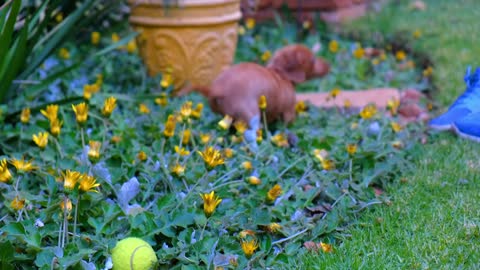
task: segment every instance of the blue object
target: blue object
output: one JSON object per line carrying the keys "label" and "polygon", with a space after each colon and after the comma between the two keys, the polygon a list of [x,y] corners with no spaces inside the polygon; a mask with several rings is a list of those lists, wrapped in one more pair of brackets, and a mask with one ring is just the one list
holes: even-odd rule
{"label": "blue object", "polygon": [[475,112],[477,113],[472,113],[467,116],[460,119],[454,122],[453,127],[456,133],[461,137],[472,140],[478,142],[480,142],[480,112]]}
{"label": "blue object", "polygon": [[467,116],[472,113],[480,112],[480,68],[476,69],[475,73],[471,74],[471,67],[468,67],[465,75],[464,80],[467,86],[465,92],[460,96],[457,99],[449,108],[447,112],[433,119],[429,122],[429,126],[434,129],[439,130],[446,130],[451,129],[454,122],[459,120]]}

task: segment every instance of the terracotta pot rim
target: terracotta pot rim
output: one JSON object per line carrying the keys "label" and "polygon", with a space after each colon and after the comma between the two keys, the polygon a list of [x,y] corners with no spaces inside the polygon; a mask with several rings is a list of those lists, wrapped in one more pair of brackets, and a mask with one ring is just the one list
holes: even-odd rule
{"label": "terracotta pot rim", "polygon": [[[139,25],[161,27],[193,27],[209,25],[220,25],[233,22],[238,22],[242,17],[242,13],[239,6],[241,0],[179,0],[178,6],[168,7],[163,4],[163,0],[127,0],[132,10],[130,17],[131,24]],[[206,10],[199,16],[197,16],[199,10]]]}
{"label": "terracotta pot rim", "polygon": [[239,21],[242,16],[242,12],[238,11],[234,13],[219,16],[217,15],[212,17],[206,18],[179,18],[164,16],[166,17],[158,17],[154,18],[141,16],[130,16],[130,22],[137,25],[156,26],[180,27],[191,26],[219,25],[232,22]]}
{"label": "terracotta pot rim", "polygon": [[127,1],[129,5],[142,5],[159,6],[161,7],[166,6],[171,8],[178,7],[184,8],[185,7],[211,6],[216,6],[216,5],[240,2],[240,0],[178,0],[178,5],[168,6],[169,5],[164,5],[163,0],[129,0]]}

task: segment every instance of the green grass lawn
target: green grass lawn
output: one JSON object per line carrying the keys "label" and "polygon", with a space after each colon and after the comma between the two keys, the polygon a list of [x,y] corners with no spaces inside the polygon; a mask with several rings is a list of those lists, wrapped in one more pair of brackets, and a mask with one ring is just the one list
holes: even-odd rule
{"label": "green grass lawn", "polygon": [[[479,190],[480,152],[480,145],[459,138],[449,133],[431,135],[427,145],[421,147],[415,157],[416,170],[403,176],[405,180],[389,187],[387,191],[393,204],[374,207],[365,214],[343,234],[342,243],[335,247],[334,253],[322,254],[309,254],[295,267],[310,269],[480,269],[480,256],[478,252],[480,232],[480,194]],[[441,112],[465,89],[463,78],[466,66],[480,65],[480,11],[477,0],[426,0],[427,10],[423,12],[409,10],[407,0],[396,6],[390,6],[379,14],[361,19],[348,27],[357,29],[390,33],[403,30],[413,31],[417,28],[423,33],[415,48],[429,53],[435,63],[434,72],[434,81],[440,90],[435,93],[435,100],[443,106]]]}

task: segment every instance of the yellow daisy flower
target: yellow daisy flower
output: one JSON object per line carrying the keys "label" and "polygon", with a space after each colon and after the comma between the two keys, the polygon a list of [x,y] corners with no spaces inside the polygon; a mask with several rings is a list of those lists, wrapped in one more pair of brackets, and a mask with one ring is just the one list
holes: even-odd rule
{"label": "yellow daisy flower", "polygon": [[355,144],[347,144],[346,149],[346,150],[349,155],[354,155],[356,153],[357,149],[357,145]]}
{"label": "yellow daisy flower", "polygon": [[202,144],[206,144],[210,141],[211,137],[211,135],[207,133],[206,134],[200,133],[200,140]]}
{"label": "yellow daisy flower", "polygon": [[62,124],[63,126],[63,121],[58,120],[57,118],[50,121],[50,133],[55,137],[56,137],[60,134],[61,128]]}
{"label": "yellow daisy flower", "polygon": [[192,117],[198,119],[202,118],[201,117],[204,106],[203,103],[199,103],[195,106],[197,107],[192,111]]}
{"label": "yellow daisy flower", "polygon": [[91,33],[91,44],[93,45],[97,45],[101,42],[100,41],[101,36],[99,32],[94,31],[94,32]]}
{"label": "yellow daisy flower", "polygon": [[109,117],[113,111],[116,107],[116,101],[117,101],[115,97],[111,96],[112,97],[108,97],[104,102],[104,105],[102,109],[102,113],[105,117]]}
{"label": "yellow daisy flower", "polygon": [[32,137],[33,140],[38,147],[42,149],[46,149],[45,148],[48,143],[48,132],[41,132],[37,134],[33,134]]}
{"label": "yellow daisy flower", "polygon": [[253,29],[255,26],[255,19],[251,18],[248,18],[246,21],[245,25],[247,29]]}
{"label": "yellow daisy flower", "polygon": [[272,202],[276,200],[276,198],[282,194],[284,192],[279,184],[276,184],[275,186],[268,191],[267,196],[267,200],[268,202]]}
{"label": "yellow daisy flower", "polygon": [[142,114],[149,114],[150,112],[150,110],[146,104],[142,103],[140,104],[139,105],[139,112]]}
{"label": "yellow daisy flower", "polygon": [[88,117],[88,106],[85,102],[75,105],[72,104],[73,111],[75,112],[76,118],[77,123],[82,124],[83,124],[87,121]]}
{"label": "yellow daisy flower", "polygon": [[329,48],[330,52],[335,53],[337,53],[339,49],[339,45],[337,41],[335,40],[331,40],[329,43]]}
{"label": "yellow daisy flower", "polygon": [[89,145],[88,156],[91,161],[94,162],[98,161],[99,157],[100,159],[100,154],[101,142],[97,141],[89,141]]}
{"label": "yellow daisy flower", "polygon": [[260,179],[256,176],[249,176],[248,179],[247,179],[250,184],[255,185],[260,185],[261,183],[261,179]]}
{"label": "yellow daisy flower", "polygon": [[50,121],[57,119],[58,115],[58,105],[54,105],[56,104],[52,105],[48,105],[45,110],[41,110],[42,115],[43,115]]}
{"label": "yellow daisy flower", "polygon": [[29,122],[30,116],[30,112],[31,114],[30,108],[24,108],[21,113],[20,120],[21,118],[21,122],[25,124]]}
{"label": "yellow daisy flower", "polygon": [[70,191],[74,189],[82,176],[80,172],[68,170],[64,173],[61,173],[63,178],[64,188],[65,190]]}
{"label": "yellow daisy flower", "polygon": [[219,121],[218,125],[224,130],[228,130],[230,127],[233,121],[233,118],[228,115],[225,115],[223,119],[220,121]]}
{"label": "yellow daisy flower", "polygon": [[224,164],[225,161],[220,152],[212,147],[213,146],[208,146],[203,152],[197,151],[197,152],[203,159],[208,169],[212,169],[217,166],[220,165]]}
{"label": "yellow daisy flower", "polygon": [[17,195],[13,200],[10,205],[12,209],[18,211],[22,210],[25,206],[25,199],[20,199]]}
{"label": "yellow daisy flower", "polygon": [[7,166],[7,162],[6,159],[2,159],[1,161],[0,159],[0,182],[6,183],[10,181],[12,178],[11,172],[9,170]]}
{"label": "yellow daisy flower", "polygon": [[29,172],[38,168],[38,167],[33,165],[32,162],[33,161],[26,161],[22,158],[21,160],[13,159],[9,162],[16,168],[17,172],[23,173],[24,172]]}
{"label": "yellow daisy flower", "polygon": [[213,190],[211,193],[207,194],[208,193],[200,194],[200,195],[203,200],[204,204],[204,212],[207,217],[210,217],[216,209],[222,200],[217,196],[215,194]]}
{"label": "yellow daisy flower", "polygon": [[96,180],[94,176],[91,176],[87,174],[82,174],[84,175],[81,175],[79,183],[79,190],[82,192],[98,192],[95,188],[101,185],[98,183],[96,183]]}
{"label": "yellow daisy flower", "polygon": [[279,147],[288,147],[289,145],[288,139],[286,135],[282,133],[277,133],[279,134],[274,135],[271,139],[273,143]]}
{"label": "yellow daisy flower", "polygon": [[171,172],[177,175],[178,176],[182,176],[184,174],[185,170],[185,166],[183,166],[178,163],[177,163],[171,168]]}
{"label": "yellow daisy flower", "polygon": [[260,95],[259,102],[260,103],[258,103],[261,110],[265,110],[267,107],[267,100],[265,96],[263,94],[261,97]]}
{"label": "yellow daisy flower", "polygon": [[144,151],[140,151],[137,155],[137,158],[141,161],[146,161],[148,157],[146,153]]}
{"label": "yellow daisy flower", "polygon": [[174,149],[175,152],[181,156],[186,156],[190,154],[190,151],[189,151],[182,147],[181,149],[179,146],[175,146]]}
{"label": "yellow daisy flower", "polygon": [[375,105],[371,104],[366,106],[365,106],[360,113],[361,118],[365,119],[369,119],[373,117],[377,114],[377,109]]}
{"label": "yellow daisy flower", "polygon": [[166,138],[169,138],[174,136],[176,124],[175,116],[171,115],[169,115],[167,120],[165,124],[165,128],[163,133]]}
{"label": "yellow daisy flower", "polygon": [[241,245],[242,249],[244,252],[246,257],[249,258],[251,257],[259,246],[257,241],[256,239],[252,239],[250,240],[241,240]]}

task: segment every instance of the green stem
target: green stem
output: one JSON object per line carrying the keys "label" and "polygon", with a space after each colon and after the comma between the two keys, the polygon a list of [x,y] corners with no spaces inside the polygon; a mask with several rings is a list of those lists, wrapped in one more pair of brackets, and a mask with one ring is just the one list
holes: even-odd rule
{"label": "green stem", "polygon": [[20,175],[17,179],[17,180],[14,187],[15,192],[15,196],[18,196],[18,187],[20,182],[22,178],[22,175]]}
{"label": "green stem", "polygon": [[305,156],[302,157],[298,159],[294,162],[291,164],[280,173],[277,177],[277,179],[279,179],[287,172],[297,164],[302,161],[307,157]]}
{"label": "green stem", "polygon": [[[179,151],[181,151],[183,139],[184,137],[184,133],[186,128],[186,124],[184,122],[183,127],[183,128],[179,144]],[[180,153],[177,153],[176,163],[178,163],[180,158]]]}
{"label": "green stem", "polygon": [[225,178],[226,179],[230,178],[230,176],[238,171],[238,169],[236,168],[234,169],[229,171],[218,179],[218,180],[215,181],[212,186],[215,186],[217,183],[222,182],[223,182]]}
{"label": "green stem", "polygon": [[[193,148],[196,148],[195,136],[191,136],[191,139],[190,137],[192,144]],[[188,122],[189,129],[192,130],[191,122]]]}
{"label": "green stem", "polygon": [[182,201],[180,201],[177,205],[172,211],[172,212],[179,208],[188,198],[194,189],[205,179],[209,172],[207,171],[194,185],[191,189],[187,191],[187,193]]}
{"label": "green stem", "polygon": [[161,169],[165,175],[165,181],[167,181],[167,184],[171,192],[175,191],[169,179],[171,175],[167,168],[165,167],[166,163],[166,161],[164,158],[164,150],[166,142],[166,140],[164,137],[162,140],[160,155]]}
{"label": "green stem", "polygon": [[63,231],[61,248],[63,249],[65,246],[66,241],[68,241],[68,219],[67,202],[67,198],[68,197],[64,196],[64,205],[63,203],[64,208],[64,212],[63,227]]}
{"label": "green stem", "polygon": [[205,223],[201,232],[200,239],[201,241],[203,239],[203,235],[207,225],[210,218],[207,218],[206,222]]}
{"label": "green stem", "polygon": [[76,233],[77,222],[78,214],[78,207],[80,203],[81,199],[81,195],[79,192],[77,200],[75,207],[74,220],[73,236],[74,240],[77,234]]}
{"label": "green stem", "polygon": [[105,145],[106,138],[106,134],[107,134],[109,130],[108,129],[107,121],[106,119],[102,119],[102,122],[104,126],[102,141],[102,145]]}
{"label": "green stem", "polygon": [[58,239],[58,248],[62,248],[62,244],[61,246],[62,240],[61,242],[63,235],[63,220],[62,223],[60,225]]}
{"label": "green stem", "polygon": [[82,152],[85,147],[84,131],[83,127],[82,126],[81,129],[81,133],[80,131],[81,135],[82,147]]}
{"label": "green stem", "polygon": [[272,246],[275,245],[279,244],[294,238],[308,231],[311,228],[307,228],[290,236],[282,239],[280,239],[276,241],[272,242]]}
{"label": "green stem", "polygon": [[163,160],[164,155],[164,151],[166,140],[167,139],[163,138],[162,141],[160,152],[160,155]]}
{"label": "green stem", "polygon": [[244,180],[237,180],[229,182],[228,182],[221,184],[220,185],[213,188],[214,189],[218,189],[224,186],[236,184],[239,184],[244,183]]}
{"label": "green stem", "polygon": [[351,183],[352,181],[352,172],[353,162],[351,158],[350,157],[349,164],[349,177]]}
{"label": "green stem", "polygon": [[20,151],[21,144],[23,132],[23,124],[21,124],[20,133],[19,139],[18,142],[18,151]]}
{"label": "green stem", "polygon": [[271,137],[269,132],[268,127],[267,121],[266,114],[265,110],[262,110],[262,117],[264,128],[266,135],[266,139],[267,137],[268,141],[270,141],[270,137]]}
{"label": "green stem", "polygon": [[60,144],[59,143],[57,139],[58,138],[53,137],[53,139],[55,143],[58,153],[59,152],[61,159],[65,158],[64,157],[63,151]]}

